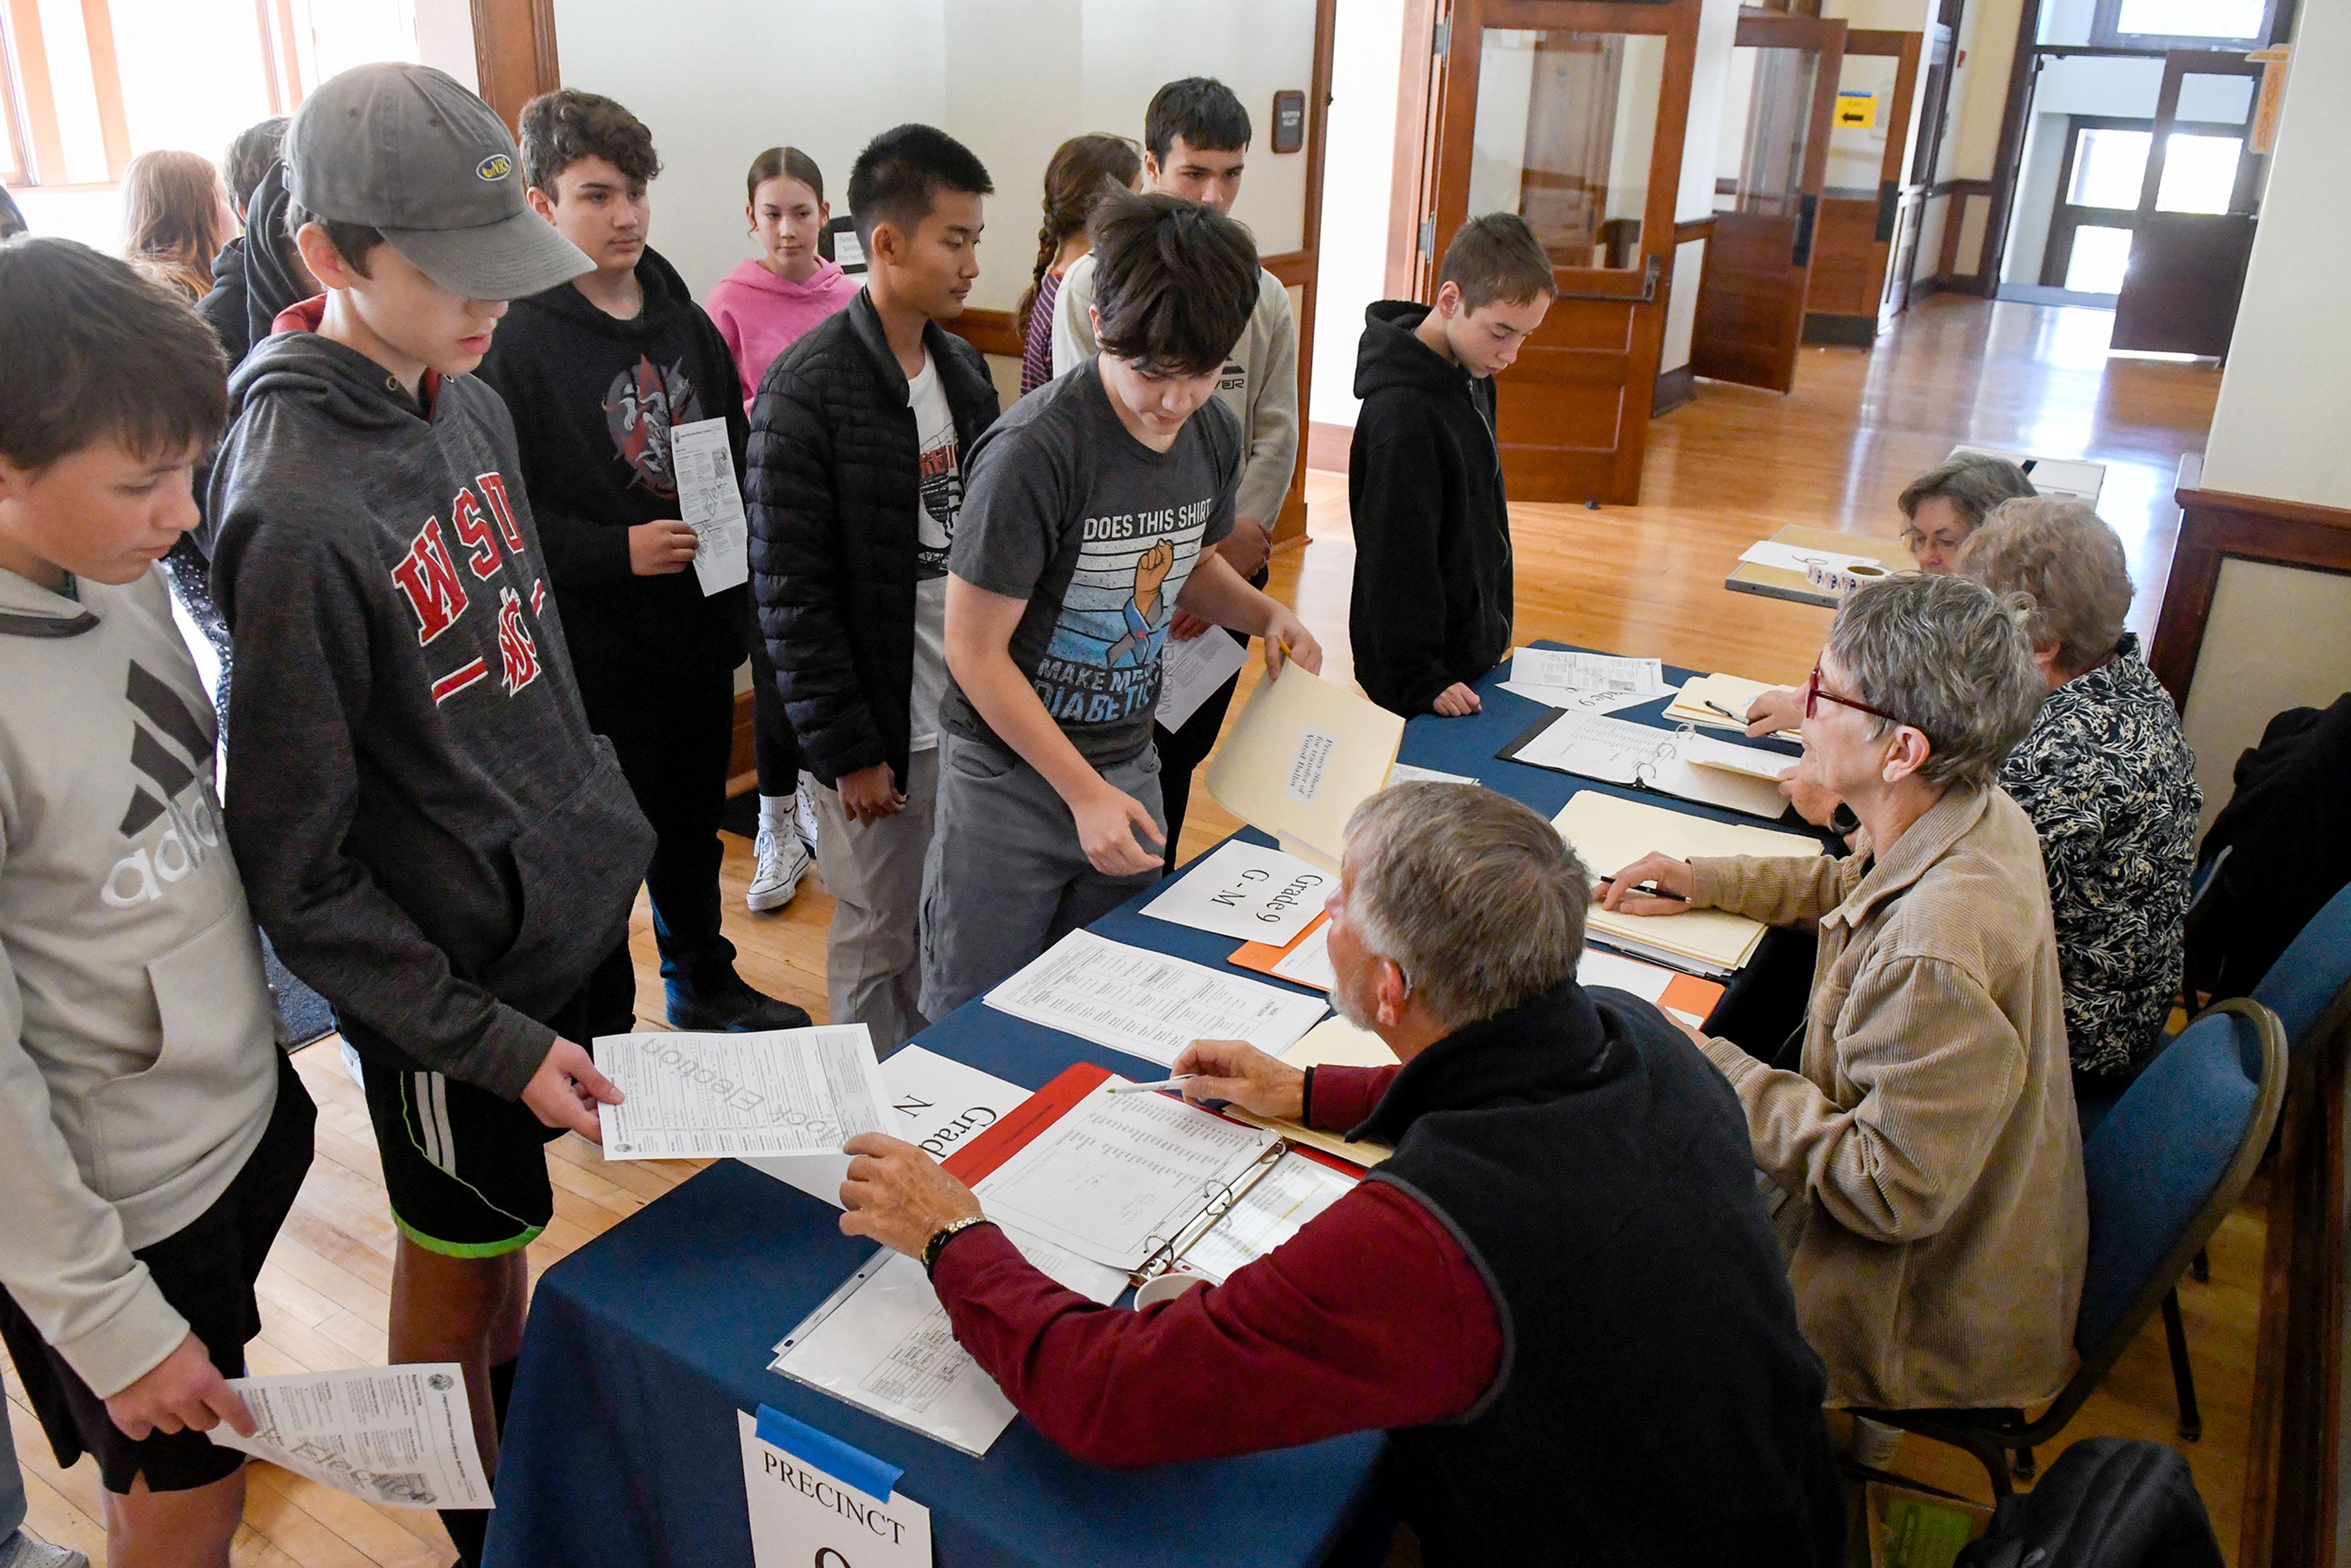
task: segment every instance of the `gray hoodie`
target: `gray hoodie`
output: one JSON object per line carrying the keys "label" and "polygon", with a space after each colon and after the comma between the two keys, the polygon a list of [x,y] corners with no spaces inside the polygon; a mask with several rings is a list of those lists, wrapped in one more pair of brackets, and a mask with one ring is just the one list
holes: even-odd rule
{"label": "gray hoodie", "polygon": [[155,570],[126,587],[81,584],[78,603],[0,570],[0,1279],[41,1334],[100,1396],[110,1396],[162,1361],[189,1332],[132,1252],[185,1228],[223,1194],[259,1142],[275,1104],[279,1024],[267,989],[252,918],[224,838],[212,781],[214,717]]}
{"label": "gray hoodie", "polygon": [[211,479],[214,592],[234,636],[228,831],[257,914],[287,966],[329,1000],[360,1051],[517,1097],[555,1038],[543,1022],[621,943],[654,841],[606,741],[588,728],[523,486],[510,418],[498,395],[472,377],[426,378],[426,412],[366,356],[308,331],[281,331],[257,346],[230,382],[235,416]]}

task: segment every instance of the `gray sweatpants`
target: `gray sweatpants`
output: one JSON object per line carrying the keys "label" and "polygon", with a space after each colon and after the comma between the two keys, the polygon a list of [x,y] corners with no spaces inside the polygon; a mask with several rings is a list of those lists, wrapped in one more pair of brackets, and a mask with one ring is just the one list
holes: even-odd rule
{"label": "gray sweatpants", "polygon": [[[1026,761],[986,743],[950,735],[942,737],[935,822],[924,878],[922,1010],[935,1020],[1009,976],[1072,929],[1085,925],[1162,878],[1159,864],[1130,876],[1108,876],[1094,869],[1081,845],[1072,815],[1053,788]],[[1136,758],[1102,769],[1107,781],[1144,802],[1163,831],[1165,824],[1157,752],[1146,745]]]}
{"label": "gray sweatpants", "polygon": [[890,1052],[927,1025],[919,1007],[921,973],[919,926],[926,853],[932,839],[939,752],[932,747],[911,754],[905,785],[906,805],[895,815],[862,826],[846,815],[836,790],[810,781],[819,830],[816,851],[819,872],[835,904],[827,946],[827,995],[831,1023],[865,1022],[877,1052]]}

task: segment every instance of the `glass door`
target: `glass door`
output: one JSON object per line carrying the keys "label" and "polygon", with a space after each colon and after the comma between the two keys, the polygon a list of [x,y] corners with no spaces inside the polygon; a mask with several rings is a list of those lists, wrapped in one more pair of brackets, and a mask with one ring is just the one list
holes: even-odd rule
{"label": "glass door", "polygon": [[2256,223],[2261,157],[2249,150],[2261,67],[2238,55],[2178,50],[2168,56],[2156,117],[2144,144],[2128,260],[2117,280],[2116,316],[2111,345],[2115,350],[2222,355],[2232,330]]}
{"label": "glass door", "polygon": [[1783,392],[1790,390],[1801,340],[1846,32],[1844,22],[1792,14],[1742,11],[1736,34],[1711,235],[1708,242],[1692,344],[1692,369],[1697,375]]}
{"label": "glass door", "polygon": [[1635,503],[1663,328],[1663,274],[1673,250],[1673,215],[1694,57],[1698,0],[1456,0],[1434,128],[1437,155],[1423,232],[1425,298],[1448,239],[1468,215],[1507,211],[1523,216],[1550,256],[1560,293],[1544,323],[1500,381],[1497,433],[1513,499]]}
{"label": "glass door", "polygon": [[1892,287],[1890,265],[1896,248],[1905,205],[1924,196],[1902,182],[1913,122],[1912,106],[1925,37],[1918,31],[1851,29],[1846,35],[1836,89],[1806,307],[1805,340],[1867,345],[1907,301]]}

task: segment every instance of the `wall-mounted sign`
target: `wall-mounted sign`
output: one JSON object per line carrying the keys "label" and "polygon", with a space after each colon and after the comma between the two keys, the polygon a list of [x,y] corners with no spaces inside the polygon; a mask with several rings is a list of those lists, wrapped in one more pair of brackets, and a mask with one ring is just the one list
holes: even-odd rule
{"label": "wall-mounted sign", "polygon": [[1873,129],[1876,123],[1878,99],[1875,93],[1860,91],[1840,90],[1836,97],[1834,123],[1839,128]]}
{"label": "wall-mounted sign", "polygon": [[1306,94],[1300,89],[1278,91],[1274,96],[1271,148],[1275,153],[1292,153],[1301,150],[1304,144],[1306,115]]}

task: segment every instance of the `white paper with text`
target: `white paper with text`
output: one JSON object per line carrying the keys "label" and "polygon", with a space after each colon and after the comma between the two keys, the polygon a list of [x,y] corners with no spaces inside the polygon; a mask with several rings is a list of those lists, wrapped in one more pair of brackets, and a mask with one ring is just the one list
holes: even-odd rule
{"label": "white paper with text", "polygon": [[248,1439],[224,1423],[207,1433],[214,1443],[255,1456],[336,1490],[380,1505],[427,1509],[490,1509],[496,1506],[481,1466],[462,1368],[453,1362],[227,1380],[256,1419],[257,1433]]}
{"label": "white paper with text", "polygon": [[671,435],[681,519],[695,530],[698,543],[692,565],[705,597],[747,581],[747,521],[725,418],[713,418],[672,426]]}
{"label": "white paper with text", "polygon": [[1170,1066],[1186,1046],[1200,1039],[1241,1040],[1277,1055],[1311,1027],[1327,1009],[1323,1001],[1148,950],[1117,943],[1081,929],[1071,932],[1051,948],[987,994],[987,1005],[1022,1019]]}

